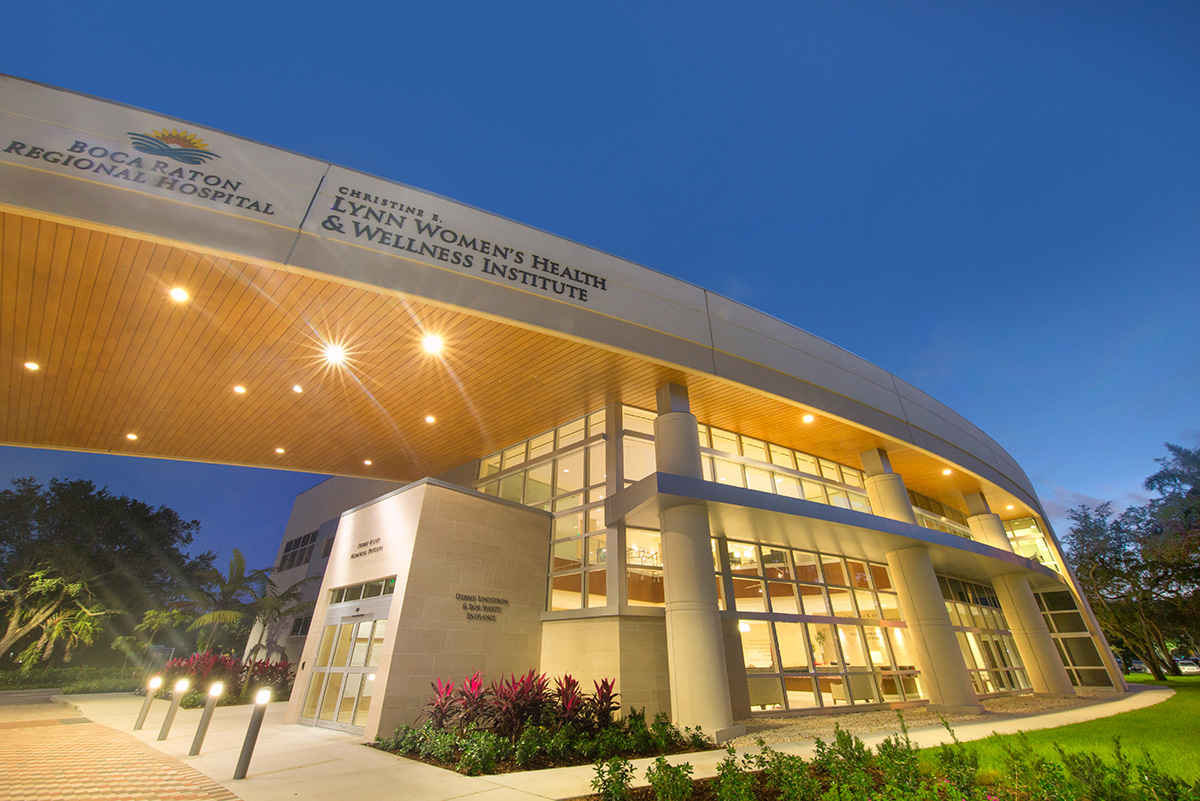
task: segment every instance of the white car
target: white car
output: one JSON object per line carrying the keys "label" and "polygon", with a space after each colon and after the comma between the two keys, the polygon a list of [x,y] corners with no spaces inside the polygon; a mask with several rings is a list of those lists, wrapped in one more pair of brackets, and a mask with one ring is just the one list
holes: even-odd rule
{"label": "white car", "polygon": [[1185,675],[1192,674],[1200,674],[1200,665],[1195,660],[1189,659],[1177,659],[1176,662],[1180,672]]}

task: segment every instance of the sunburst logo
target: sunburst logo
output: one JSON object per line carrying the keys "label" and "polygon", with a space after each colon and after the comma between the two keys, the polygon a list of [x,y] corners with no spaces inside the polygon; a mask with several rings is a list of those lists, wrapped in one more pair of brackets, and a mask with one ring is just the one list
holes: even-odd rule
{"label": "sunburst logo", "polygon": [[199,137],[188,132],[174,129],[168,130],[164,128],[149,135],[131,132],[127,132],[132,140],[134,149],[151,155],[169,158],[186,164],[197,165],[220,156],[208,150],[208,145]]}

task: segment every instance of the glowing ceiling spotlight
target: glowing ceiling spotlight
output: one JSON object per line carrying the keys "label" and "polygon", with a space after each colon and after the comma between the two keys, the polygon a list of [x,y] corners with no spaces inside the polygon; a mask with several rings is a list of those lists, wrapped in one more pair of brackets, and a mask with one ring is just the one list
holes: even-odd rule
{"label": "glowing ceiling spotlight", "polygon": [[441,352],[444,346],[444,342],[440,337],[431,334],[424,337],[422,341],[422,348],[428,353],[436,355]]}
{"label": "glowing ceiling spotlight", "polygon": [[183,302],[187,300],[189,296],[186,290],[177,287],[170,290],[169,294],[172,299],[177,302]]}
{"label": "glowing ceiling spotlight", "polygon": [[347,355],[344,346],[334,343],[329,343],[322,349],[322,356],[328,364],[336,366],[343,365],[347,359]]}
{"label": "glowing ceiling spotlight", "polygon": [[814,415],[810,414],[806,414],[801,418],[804,423],[812,423],[815,419]]}

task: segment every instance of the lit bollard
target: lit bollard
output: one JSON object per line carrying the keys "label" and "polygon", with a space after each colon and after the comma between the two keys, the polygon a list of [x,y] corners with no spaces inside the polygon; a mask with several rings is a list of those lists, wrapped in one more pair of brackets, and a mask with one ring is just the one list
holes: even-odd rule
{"label": "lit bollard", "polygon": [[132,730],[137,731],[142,729],[152,701],[157,691],[162,686],[162,678],[159,676],[155,676],[150,679],[144,702]]}
{"label": "lit bollard", "polygon": [[210,688],[202,716],[189,752],[189,756],[194,756],[199,754],[218,699],[223,692],[223,682],[214,682]]}
{"label": "lit bollard", "polygon": [[157,738],[158,742],[166,739],[184,694],[187,690],[189,685],[189,679],[181,679],[175,683],[171,703]]}
{"label": "lit bollard", "polygon": [[270,700],[271,693],[270,688],[259,690],[255,699],[255,705],[233,779],[237,780],[245,778],[248,767],[263,720],[265,713],[266,705]]}

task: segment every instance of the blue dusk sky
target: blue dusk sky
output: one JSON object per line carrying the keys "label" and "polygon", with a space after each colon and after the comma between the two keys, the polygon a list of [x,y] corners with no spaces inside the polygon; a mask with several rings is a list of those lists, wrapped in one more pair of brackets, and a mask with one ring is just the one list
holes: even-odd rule
{"label": "blue dusk sky", "polygon": [[[1024,466],[1060,532],[1065,510],[1081,502],[1137,503],[1165,442],[1200,446],[1200,2],[754,2],[209,3],[174,6],[136,0],[118,5],[13,3],[0,26],[0,72],[148,109],[374,174],[482,208],[712,289],[838,344],[918,386],[988,432]],[[320,480],[311,475],[16,448],[0,449],[0,486],[16,476],[83,478],[203,521],[198,546],[226,554],[239,544],[257,566],[271,562],[294,495]]]}

